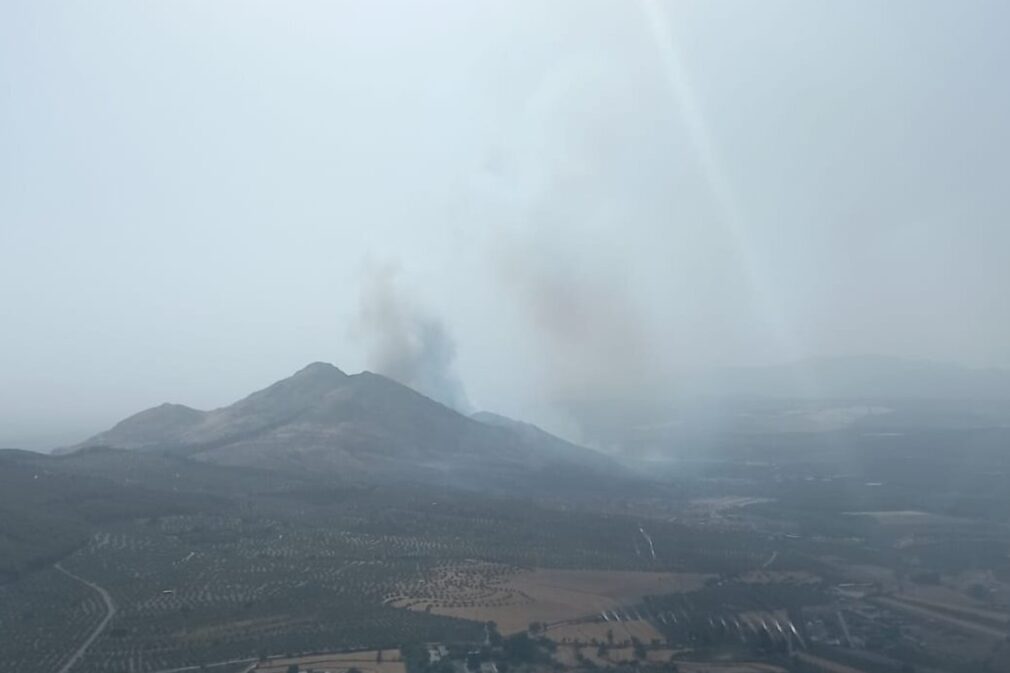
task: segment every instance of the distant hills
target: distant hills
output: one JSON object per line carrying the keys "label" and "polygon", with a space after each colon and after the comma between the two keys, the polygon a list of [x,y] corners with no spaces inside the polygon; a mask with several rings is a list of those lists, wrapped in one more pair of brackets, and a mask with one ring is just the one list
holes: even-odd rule
{"label": "distant hills", "polygon": [[972,368],[960,365],[921,360],[873,355],[807,359],[773,366],[700,368],[683,370],[680,385],[690,394],[717,397],[743,396],[806,399],[884,400],[889,399],[978,400],[1010,400],[1010,370]]}
{"label": "distant hills", "polygon": [[935,362],[880,356],[854,356],[810,359],[780,365],[748,367],[700,367],[680,369],[662,392],[649,391],[639,399],[596,399],[573,410],[586,442],[630,455],[662,455],[700,448],[750,435],[839,432],[900,432],[928,429],[974,429],[1010,427],[1010,370],[980,369]]}
{"label": "distant hills", "polygon": [[440,483],[460,488],[524,489],[556,472],[572,475],[602,475],[621,471],[611,459],[553,436],[535,427],[488,413],[467,417],[384,376],[366,372],[350,376],[331,364],[312,363],[295,374],[226,407],[205,412],[177,404],[165,404],[133,415],[110,429],[59,453],[78,451],[92,446],[164,453],[215,464],[269,469],[295,474],[333,474],[345,479]]}

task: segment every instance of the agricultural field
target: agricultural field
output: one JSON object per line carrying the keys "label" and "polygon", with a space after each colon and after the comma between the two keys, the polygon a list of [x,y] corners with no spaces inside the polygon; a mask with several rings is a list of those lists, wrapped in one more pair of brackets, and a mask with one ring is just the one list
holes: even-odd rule
{"label": "agricultural field", "polygon": [[618,609],[623,605],[637,603],[646,595],[691,591],[701,587],[706,576],[700,574],[640,571],[569,570],[557,569],[523,569],[495,564],[466,563],[439,568],[410,594],[392,600],[392,605],[443,615],[486,622],[493,621],[504,635],[525,630],[531,622],[545,623],[552,633],[569,622],[587,618],[596,619],[603,611]]}
{"label": "agricultural field", "polygon": [[[531,621],[558,622],[594,616],[602,608],[637,602],[648,593],[691,590],[705,579],[695,569],[715,558],[730,567],[752,564],[766,554],[714,535],[710,545],[678,543],[704,533],[661,521],[648,524],[655,551],[648,553],[637,518],[575,509],[567,511],[528,502],[413,489],[357,491],[350,500],[338,489],[304,488],[251,495],[213,513],[171,513],[97,525],[84,544],[60,562],[79,582],[50,568],[3,587],[2,623],[16,625],[16,637],[0,643],[0,670],[49,671],[98,630],[72,673],[147,673],[203,664],[292,655],[397,646],[409,642],[481,640],[485,621],[496,621],[504,633],[525,629]],[[106,590],[116,612],[100,630],[107,612],[101,596],[89,583]]]}
{"label": "agricultural field", "polygon": [[0,671],[56,671],[69,660],[72,650],[68,645],[81,642],[98,626],[104,615],[104,605],[98,595],[52,567],[34,574],[20,582],[0,585],[0,662]]}
{"label": "agricultural field", "polygon": [[662,634],[648,619],[629,619],[618,622],[594,621],[573,621],[552,626],[546,630],[545,635],[556,642],[563,643],[576,643],[584,645],[589,645],[605,642],[612,638],[614,642],[624,643],[635,639],[647,643],[657,639],[664,639]]}
{"label": "agricultural field", "polygon": [[242,530],[242,522],[223,519],[167,519],[151,527],[98,534],[89,546],[65,561],[66,568],[109,589],[119,608],[109,634],[95,642],[80,665],[81,671],[162,670],[204,661],[223,661],[263,654],[270,655],[394,644],[407,640],[466,639],[479,636],[479,624],[383,606],[382,595],[402,579],[416,576],[423,561],[400,559],[377,559],[368,551],[375,540],[358,535],[311,535],[294,531],[265,535],[263,529],[230,538],[224,532]]}
{"label": "agricultural field", "polygon": [[406,667],[398,649],[388,649],[386,650],[365,650],[353,652],[279,658],[257,663],[252,670],[258,673],[286,673],[292,664],[296,665],[301,669],[309,669],[323,673],[343,673],[354,668],[363,673],[406,673]]}
{"label": "agricultural field", "polygon": [[788,669],[783,667],[759,662],[746,662],[720,663],[707,662],[677,661],[678,671],[685,673],[787,673]]}
{"label": "agricultural field", "polygon": [[[1006,530],[992,522],[942,515],[921,516],[929,503],[869,502],[857,509],[831,494],[836,482],[811,482],[801,470],[778,474],[776,497],[769,497],[765,465],[749,474],[735,466],[733,479],[683,481],[685,496],[667,501],[632,497],[578,504],[411,486],[387,488],[240,471],[233,483],[220,471],[211,479],[187,478],[188,464],[168,472],[177,500],[143,497],[130,518],[106,517],[98,484],[81,481],[76,488],[90,504],[82,521],[74,518],[77,507],[55,511],[73,535],[60,533],[60,543],[81,538],[55,565],[22,549],[0,597],[0,669],[44,673],[157,673],[206,665],[216,673],[252,667],[273,673],[294,663],[323,670],[407,673],[406,664],[384,653],[382,663],[364,653],[438,642],[463,652],[484,646],[491,632],[505,638],[530,633],[556,648],[554,662],[563,666],[625,669],[630,661],[662,669],[672,657],[681,671],[809,669],[815,664],[788,658],[798,652],[870,673],[889,673],[903,661],[949,673],[995,672],[1009,657],[1005,637],[1010,630],[1010,568]],[[167,464],[132,464],[122,480],[139,488],[160,483]],[[114,457],[99,452],[97,471],[115,468]],[[58,479],[59,493],[76,482]],[[115,607],[111,616],[100,587]]]}

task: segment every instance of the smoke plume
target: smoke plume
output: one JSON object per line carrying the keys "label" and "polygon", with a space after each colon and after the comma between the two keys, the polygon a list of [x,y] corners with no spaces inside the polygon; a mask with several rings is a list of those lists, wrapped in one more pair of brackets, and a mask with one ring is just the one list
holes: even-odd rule
{"label": "smoke plume", "polygon": [[372,264],[363,273],[355,333],[367,342],[368,367],[376,372],[406,385],[439,402],[462,412],[469,412],[469,405],[461,384],[454,370],[456,350],[454,342],[441,319],[426,312],[401,288],[398,282],[399,268],[390,264],[378,265]]}
{"label": "smoke plume", "polygon": [[[656,290],[668,287],[669,257],[657,251],[653,241],[667,229],[663,211],[656,207],[668,203],[668,186],[655,176],[664,162],[654,146],[662,120],[640,111],[642,93],[648,84],[586,56],[565,60],[546,74],[516,123],[512,144],[496,153],[495,169],[480,183],[481,195],[493,202],[500,221],[489,247],[493,266],[498,272],[500,299],[517,309],[536,367],[539,385],[552,409],[577,426],[581,441],[592,441],[593,426],[623,404],[652,397],[656,388],[669,387],[669,343],[658,324],[670,303],[670,293]],[[649,157],[656,171],[644,170],[641,157]]]}
{"label": "smoke plume", "polygon": [[619,271],[587,265],[581,271],[560,262],[565,252],[539,245],[535,239],[515,242],[511,254],[498,253],[505,289],[519,308],[539,357],[541,384],[555,408],[578,427],[578,441],[598,443],[602,428],[648,400],[661,396],[669,386],[669,366],[641,307],[634,300]]}

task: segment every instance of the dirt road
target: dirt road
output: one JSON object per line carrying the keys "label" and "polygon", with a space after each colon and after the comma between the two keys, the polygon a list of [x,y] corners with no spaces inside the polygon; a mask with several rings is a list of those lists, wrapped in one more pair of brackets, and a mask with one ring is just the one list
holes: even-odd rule
{"label": "dirt road", "polygon": [[77,575],[67,570],[58,563],[54,567],[59,571],[97,592],[101,597],[106,607],[106,614],[94,630],[63,666],[59,669],[58,673],[68,673],[92,644],[104,631],[116,613],[116,607],[109,594],[104,588]]}

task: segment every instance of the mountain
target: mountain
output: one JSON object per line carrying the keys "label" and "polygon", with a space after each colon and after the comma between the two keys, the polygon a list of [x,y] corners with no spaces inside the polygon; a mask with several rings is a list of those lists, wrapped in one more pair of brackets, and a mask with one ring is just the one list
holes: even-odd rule
{"label": "mountain", "polygon": [[367,372],[350,376],[330,364],[315,363],[224,408],[204,411],[177,404],[165,404],[139,412],[86,441],[50,455],[16,450],[0,450],[0,584],[65,556],[105,526],[172,515],[208,513],[225,516],[266,511],[271,520],[287,517],[304,518],[316,508],[346,501],[382,500],[388,494],[416,494],[424,502],[442,501],[459,493],[586,500],[620,492],[633,482],[638,493],[650,487],[608,457],[550,435],[537,427],[488,413],[467,417],[385,377]]}
{"label": "mountain", "polygon": [[615,474],[616,463],[596,452],[570,444],[541,430],[512,421],[504,424],[495,415],[469,418],[390,379],[367,371],[352,376],[327,363],[313,363],[294,374],[229,406],[206,412],[168,403],[133,415],[114,427],[64,451],[74,451],[92,446],[166,453],[215,464],[264,468],[291,473],[328,473],[350,479],[439,482],[462,488],[524,489],[562,469],[568,475]]}
{"label": "mountain", "polygon": [[613,460],[606,455],[569,442],[549,433],[536,425],[486,411],[472,413],[471,418],[489,426],[502,428],[514,434],[525,444],[530,447],[534,447],[542,453],[552,456],[595,466],[600,469],[609,469],[613,467]]}
{"label": "mountain", "polygon": [[166,403],[156,407],[143,411],[117,424],[112,430],[97,436],[85,443],[89,445],[107,445],[130,449],[145,448],[162,444],[169,446],[182,442],[186,432],[204,421],[205,413],[182,405]]}

